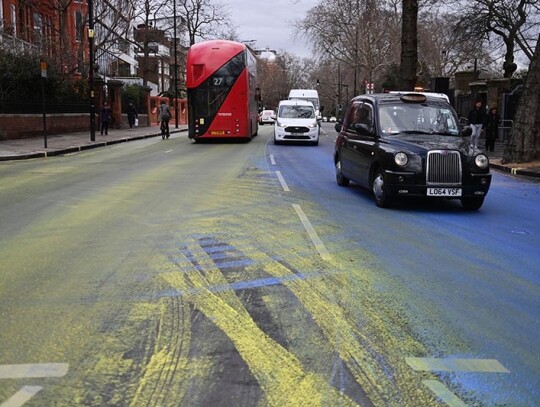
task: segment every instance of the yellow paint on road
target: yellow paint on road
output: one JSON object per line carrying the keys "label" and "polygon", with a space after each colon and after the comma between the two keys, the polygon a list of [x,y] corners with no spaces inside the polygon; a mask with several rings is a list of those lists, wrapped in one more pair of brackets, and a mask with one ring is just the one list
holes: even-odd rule
{"label": "yellow paint on road", "polygon": [[226,280],[209,257],[194,245],[189,247],[196,253],[197,263],[201,265],[203,271],[179,272],[165,273],[161,276],[174,288],[183,292],[188,292],[193,288],[200,289],[196,295],[186,295],[186,298],[210,319],[229,337],[257,380],[270,406],[316,406],[329,405],[352,406],[357,405],[345,395],[339,392],[320,376],[306,371],[299,360],[260,329],[231,289],[214,294],[206,288],[215,284],[227,284]]}

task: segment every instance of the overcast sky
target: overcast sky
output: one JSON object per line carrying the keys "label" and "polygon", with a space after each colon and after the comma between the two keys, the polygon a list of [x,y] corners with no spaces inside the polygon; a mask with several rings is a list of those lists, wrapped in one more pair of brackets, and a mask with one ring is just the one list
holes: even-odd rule
{"label": "overcast sky", "polygon": [[254,48],[261,49],[268,47],[277,51],[284,50],[300,57],[309,57],[311,53],[310,45],[301,39],[293,39],[294,32],[291,22],[295,20],[305,18],[307,10],[315,6],[316,0],[222,0],[222,3],[228,6],[234,24],[238,27],[237,31],[240,41],[256,40]]}

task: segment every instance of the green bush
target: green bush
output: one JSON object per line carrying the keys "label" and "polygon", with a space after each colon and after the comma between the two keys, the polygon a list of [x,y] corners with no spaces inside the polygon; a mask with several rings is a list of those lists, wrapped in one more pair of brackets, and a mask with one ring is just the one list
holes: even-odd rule
{"label": "green bush", "polygon": [[[0,113],[35,113],[41,111],[42,84],[40,58],[32,53],[10,53],[0,49]],[[63,74],[53,63],[47,62],[47,76],[44,82],[45,98],[47,105],[55,105],[55,110],[60,109],[62,104],[69,106],[71,110],[76,105],[83,105],[82,101],[89,97],[88,81],[74,79],[71,74]]]}
{"label": "green bush", "polygon": [[137,84],[127,85],[129,84],[124,84],[122,88],[122,109],[125,114],[127,107],[130,100],[133,101],[138,113],[147,113],[147,107],[146,100],[147,90],[143,87]]}

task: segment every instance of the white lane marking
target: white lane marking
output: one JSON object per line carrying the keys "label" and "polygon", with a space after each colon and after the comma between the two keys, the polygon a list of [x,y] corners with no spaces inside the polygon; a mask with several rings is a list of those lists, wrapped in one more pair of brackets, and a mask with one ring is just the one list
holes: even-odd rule
{"label": "white lane marking", "polygon": [[422,383],[426,386],[442,401],[451,407],[467,407],[467,405],[453,393],[441,383],[435,380],[424,380]]}
{"label": "white lane marking", "polygon": [[23,405],[41,390],[42,390],[42,386],[23,386],[20,390],[7,400],[0,405],[0,407],[19,407]]}
{"label": "white lane marking", "polygon": [[405,359],[407,364],[417,371],[437,371],[460,372],[472,372],[495,373],[511,373],[502,364],[495,359],[469,359],[447,358],[423,358],[409,357]]}
{"label": "white lane marking", "polygon": [[165,151],[165,153],[169,153],[173,151],[174,150],[169,150]]}
{"label": "white lane marking", "polygon": [[307,232],[315,247],[322,259],[328,261],[333,260],[330,254],[317,234],[315,230],[307,217],[300,206],[300,205],[296,204],[292,204],[297,213]]}
{"label": "white lane marking", "polygon": [[276,165],[276,163],[275,158],[273,154],[270,155],[270,160],[272,165]]}
{"label": "white lane marking", "polygon": [[276,171],[276,174],[284,191],[289,192],[287,191],[291,191],[290,190],[287,184],[280,171]]}
{"label": "white lane marking", "polygon": [[62,377],[67,373],[69,364],[65,363],[44,363],[42,364],[28,364],[6,365],[0,365],[0,379],[10,379],[31,378]]}

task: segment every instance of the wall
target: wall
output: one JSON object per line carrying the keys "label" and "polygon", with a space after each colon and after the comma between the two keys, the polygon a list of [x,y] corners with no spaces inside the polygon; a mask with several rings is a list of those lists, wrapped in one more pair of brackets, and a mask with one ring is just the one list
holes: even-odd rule
{"label": "wall", "polygon": [[[0,114],[0,140],[17,139],[21,138],[38,137],[43,135],[43,116],[39,114],[16,115],[10,114]],[[85,131],[89,131],[90,121],[88,114],[60,114],[52,115],[46,115],[47,134],[50,135]],[[147,115],[139,115],[139,122],[141,127],[147,127]],[[121,122],[121,127],[124,128],[128,127],[126,115],[122,115]],[[99,128],[99,115],[96,113],[96,132]]]}

